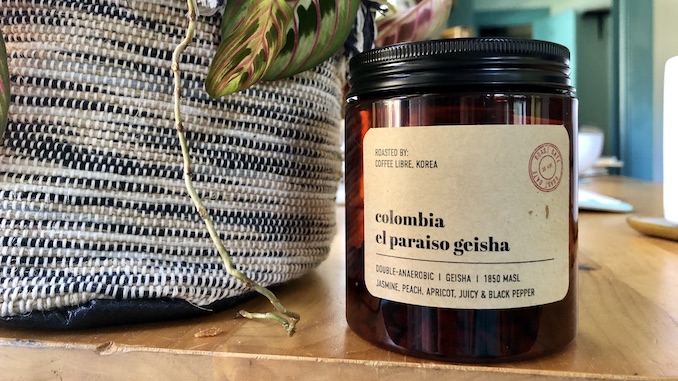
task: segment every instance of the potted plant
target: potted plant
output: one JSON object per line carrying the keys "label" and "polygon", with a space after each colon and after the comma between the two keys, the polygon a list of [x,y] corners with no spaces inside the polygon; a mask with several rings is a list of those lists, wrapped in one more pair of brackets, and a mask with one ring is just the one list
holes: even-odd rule
{"label": "potted plant", "polygon": [[[327,256],[336,225],[334,198],[340,174],[339,129],[345,58],[331,56],[344,44],[361,1],[256,1],[230,0],[225,4],[223,21],[207,1],[175,1],[164,4],[148,1],[120,4],[88,2],[44,5],[16,2],[1,9],[9,62],[2,58],[2,90],[12,81],[11,120],[0,147],[3,228],[6,234],[0,248],[9,281],[2,284],[0,317],[4,323],[64,329],[192,315],[235,305],[253,289],[267,296],[278,310],[272,313],[241,315],[278,320],[291,335],[299,316],[283,307],[266,287],[299,277],[316,266]],[[2,121],[7,119],[8,92],[1,93]],[[263,75],[286,79],[253,85]],[[208,91],[218,97],[234,94],[217,101],[204,91],[206,81]],[[215,245],[222,258],[212,255]]]}
{"label": "potted plant", "polygon": [[[311,0],[276,0],[253,2],[247,0],[227,1],[221,26],[222,40],[212,61],[206,83],[206,90],[213,97],[217,98],[248,88],[262,79],[273,80],[288,77],[312,68],[329,58],[343,45],[355,21],[360,0],[329,1]],[[186,188],[209,232],[213,242],[226,267],[228,274],[236,278],[253,290],[269,299],[277,311],[263,314],[240,311],[242,317],[270,319],[280,322],[288,333],[293,334],[300,316],[284,307],[271,291],[252,280],[234,266],[230,254],[221,241],[208,212],[192,183],[190,153],[181,118],[181,96],[179,56],[193,38],[196,15],[196,5],[194,0],[188,0],[188,16],[189,24],[185,40],[175,50],[172,61],[172,69],[175,74],[175,126],[179,135],[184,159]]]}
{"label": "potted plant", "polygon": [[[276,319],[291,335],[300,316],[286,309],[266,287],[297,277],[316,266],[327,254],[334,229],[333,197],[340,168],[337,121],[326,119],[341,112],[341,59],[330,58],[344,43],[358,13],[369,31],[372,1],[366,1],[360,14],[360,0],[299,0],[227,1],[221,22],[204,0],[201,19],[196,0],[164,6],[140,1],[132,7],[117,6],[103,7],[88,3],[54,10],[4,8],[8,19],[30,14],[52,29],[25,37],[22,25],[8,29],[15,69],[0,55],[0,132],[4,132],[9,101],[9,71],[14,70],[16,114],[1,151],[14,165],[0,165],[0,172],[6,172],[5,196],[12,200],[2,211],[10,233],[2,248],[16,280],[3,303],[1,319],[36,325],[55,318],[49,311],[68,310],[69,323],[83,311],[94,311],[97,304],[114,309],[116,316],[73,323],[74,327],[167,317],[168,308],[177,317],[236,304],[249,289],[265,295],[273,304],[277,312],[258,314],[241,312],[242,317]],[[210,238],[225,266],[217,266],[205,241]],[[195,208],[190,210],[179,184],[183,184]],[[128,314],[135,310],[148,311],[137,317]],[[160,301],[137,308],[146,299]],[[180,305],[167,302],[178,298],[187,302]],[[261,78],[279,81],[256,84]]]}

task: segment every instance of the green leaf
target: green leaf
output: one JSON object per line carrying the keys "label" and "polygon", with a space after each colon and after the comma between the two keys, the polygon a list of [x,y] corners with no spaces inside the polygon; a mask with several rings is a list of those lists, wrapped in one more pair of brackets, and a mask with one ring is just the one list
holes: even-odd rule
{"label": "green leaf", "polygon": [[361,0],[298,0],[295,9],[295,20],[287,32],[286,44],[263,79],[277,79],[287,77],[312,68],[327,59],[342,47],[354,23]]}
{"label": "green leaf", "polygon": [[260,1],[244,0],[229,0],[226,6],[222,23],[222,40],[208,73],[206,88],[209,94],[214,97],[219,97],[247,88],[261,79],[277,79],[287,77],[316,66],[336,52],[342,47],[354,23],[361,0],[264,0]]}
{"label": "green leaf", "polygon": [[7,56],[4,42],[4,38],[0,30],[0,140],[3,138],[8,121],[8,113],[10,97],[10,91],[9,74],[7,62]]}
{"label": "green leaf", "polygon": [[222,17],[221,36],[222,40],[224,40],[230,35],[247,19],[249,7],[251,0],[228,0]]}
{"label": "green leaf", "polygon": [[380,47],[397,43],[417,41],[439,37],[447,22],[453,5],[453,0],[424,0],[410,8],[393,13],[377,22],[378,34],[375,44]]}
{"label": "green leaf", "polygon": [[249,87],[260,80],[270,67],[285,43],[286,31],[293,18],[293,8],[284,0],[263,0],[259,1],[241,0],[232,0],[227,2],[224,17],[233,17],[222,22],[222,32],[227,35],[222,41],[209,68],[206,84],[206,90],[213,97],[218,98]]}

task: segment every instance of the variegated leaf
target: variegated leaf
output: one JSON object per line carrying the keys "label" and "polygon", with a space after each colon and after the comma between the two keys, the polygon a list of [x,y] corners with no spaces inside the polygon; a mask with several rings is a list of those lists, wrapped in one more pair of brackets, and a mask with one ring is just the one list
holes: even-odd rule
{"label": "variegated leaf", "polygon": [[206,90],[213,97],[217,98],[247,88],[261,79],[270,67],[285,43],[286,31],[293,18],[293,8],[284,0],[262,0],[258,1],[242,0],[232,0],[227,3],[225,15],[236,16],[231,20],[225,21],[222,30],[233,30],[222,42],[218,48],[209,70],[206,83]]}
{"label": "variegated leaf", "polygon": [[250,7],[251,0],[228,0],[222,17],[221,34],[222,40],[224,40],[231,34],[247,19],[248,11]]}
{"label": "variegated leaf", "polygon": [[325,60],[340,49],[348,36],[354,23],[361,0],[298,0],[295,7],[295,19],[287,32],[286,43],[270,69],[265,75],[264,79],[275,79],[284,78],[314,67]]}
{"label": "variegated leaf", "polygon": [[382,19],[377,22],[378,33],[376,46],[380,47],[397,43],[404,42],[418,41],[433,38],[437,38],[446,25],[454,0],[423,0],[416,6],[396,12]]}
{"label": "variegated leaf", "polygon": [[8,113],[10,97],[10,91],[9,74],[7,62],[7,56],[4,42],[4,38],[0,30],[0,142],[4,134],[8,121]]}

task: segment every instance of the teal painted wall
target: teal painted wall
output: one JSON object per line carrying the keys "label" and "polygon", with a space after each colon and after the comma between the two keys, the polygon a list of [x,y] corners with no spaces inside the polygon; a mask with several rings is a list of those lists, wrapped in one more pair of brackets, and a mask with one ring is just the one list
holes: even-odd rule
{"label": "teal painted wall", "polygon": [[536,39],[555,42],[565,46],[570,50],[571,57],[570,66],[572,70],[571,79],[576,88],[578,84],[577,78],[578,74],[577,39],[577,13],[573,10],[569,10],[564,12],[535,20],[532,25],[532,37]]}
{"label": "teal painted wall", "polygon": [[474,20],[474,0],[455,0],[453,6],[450,16],[448,20],[448,27],[456,26],[469,27],[473,29],[475,34],[476,28]]}
{"label": "teal painted wall", "polygon": [[[506,11],[480,12],[475,12],[474,17],[474,24],[476,29],[487,27],[530,25],[532,26],[532,37],[540,40],[551,41],[564,45],[570,49],[570,65],[572,68],[572,81],[577,86],[577,14],[574,10],[568,11],[551,16],[548,8],[537,8],[535,9],[526,9]],[[452,14],[457,10],[455,9]]]}
{"label": "teal painted wall", "polygon": [[[617,133],[612,130],[611,115],[612,104],[611,91],[611,84],[612,24],[610,15],[601,14],[600,16],[580,14],[577,21],[577,56],[578,60],[577,85],[577,96],[579,100],[579,125],[589,125],[598,127],[604,132],[606,137]],[[618,155],[610,141],[606,139],[605,155]]]}
{"label": "teal painted wall", "polygon": [[518,25],[530,25],[534,20],[548,17],[550,13],[548,8],[538,8],[536,9],[527,9],[511,11],[496,11],[476,12],[474,16],[474,22],[477,27],[517,26]]}
{"label": "teal painted wall", "polygon": [[617,57],[613,57],[613,63],[618,62],[618,67],[614,73],[618,91],[614,96],[618,97],[618,108],[612,111],[617,113],[619,137],[619,155],[624,164],[620,174],[646,180],[653,180],[653,71],[653,0],[640,1],[634,0],[613,0],[613,12],[617,12],[613,31],[615,48],[612,50]]}

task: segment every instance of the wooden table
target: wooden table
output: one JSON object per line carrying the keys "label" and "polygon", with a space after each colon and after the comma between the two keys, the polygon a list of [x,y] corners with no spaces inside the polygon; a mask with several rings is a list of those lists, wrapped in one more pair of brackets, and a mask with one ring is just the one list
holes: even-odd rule
{"label": "wooden table", "polygon": [[[280,327],[269,322],[231,319],[236,309],[196,319],[63,333],[51,332],[0,330],[0,380],[108,380],[112,379],[177,380],[269,380],[289,379],[310,380],[469,380],[596,379],[617,380],[678,379],[678,243],[642,236],[628,227],[623,214],[581,212],[580,217],[580,326],[576,342],[558,354],[530,361],[479,366],[438,363],[405,356],[380,349],[364,341],[351,332],[344,319],[344,232],[342,227],[334,242],[331,257],[312,273],[275,291],[288,307],[303,314],[298,333],[289,339]],[[585,187],[632,203],[640,214],[661,215],[661,189],[659,185],[617,178],[596,178]],[[242,306],[251,311],[265,311],[270,308],[264,298],[255,298]],[[213,326],[224,330],[216,337],[196,338],[194,333]],[[338,208],[339,225],[343,226],[343,209]]]}

